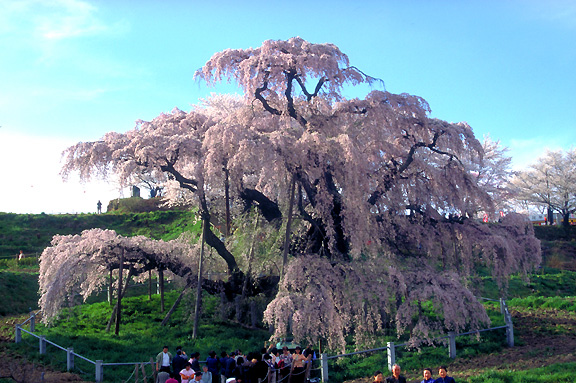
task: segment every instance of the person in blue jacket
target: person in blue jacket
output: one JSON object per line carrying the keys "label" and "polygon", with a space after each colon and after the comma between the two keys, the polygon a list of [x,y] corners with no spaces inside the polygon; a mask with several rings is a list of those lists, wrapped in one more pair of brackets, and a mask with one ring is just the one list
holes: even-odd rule
{"label": "person in blue jacket", "polygon": [[453,378],[448,376],[447,368],[444,366],[440,366],[439,369],[439,378],[434,381],[434,383],[456,383],[454,379]]}
{"label": "person in blue jacket", "polygon": [[435,381],[432,377],[432,370],[429,368],[425,368],[423,371],[423,380],[419,383],[434,383]]}

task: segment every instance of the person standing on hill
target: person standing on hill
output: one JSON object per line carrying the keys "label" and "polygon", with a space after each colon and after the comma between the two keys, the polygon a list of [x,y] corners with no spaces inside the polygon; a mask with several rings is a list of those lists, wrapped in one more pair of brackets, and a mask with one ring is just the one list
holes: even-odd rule
{"label": "person standing on hill", "polygon": [[447,375],[447,368],[444,366],[440,366],[439,369],[439,378],[434,381],[434,383],[456,383],[455,380]]}
{"label": "person standing on hill", "polygon": [[170,373],[171,366],[173,357],[172,358],[172,354],[168,352],[168,346],[164,346],[163,351],[158,354],[156,358],[156,370],[160,372],[160,371],[164,371],[165,372]]}
{"label": "person standing on hill", "polygon": [[398,364],[394,364],[392,368],[392,376],[386,378],[386,383],[406,383],[406,379],[404,376],[400,375],[401,369],[399,365]]}
{"label": "person standing on hill", "polygon": [[97,214],[101,214],[102,210],[101,207],[102,209],[102,204],[100,200],[98,200],[97,205]]}

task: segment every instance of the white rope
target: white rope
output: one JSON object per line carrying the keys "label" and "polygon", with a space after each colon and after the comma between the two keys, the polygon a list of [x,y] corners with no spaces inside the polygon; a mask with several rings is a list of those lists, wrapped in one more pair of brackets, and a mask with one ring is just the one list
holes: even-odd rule
{"label": "white rope", "polygon": [[136,364],[134,369],[132,373],[124,382],[125,383],[126,383],[133,377],[135,373],[138,368],[138,364]]}

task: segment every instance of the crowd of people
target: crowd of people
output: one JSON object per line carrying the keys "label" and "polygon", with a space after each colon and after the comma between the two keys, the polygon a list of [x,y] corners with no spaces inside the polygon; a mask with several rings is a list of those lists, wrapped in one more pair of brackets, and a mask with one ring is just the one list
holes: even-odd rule
{"label": "crowd of people", "polygon": [[[157,383],[282,383],[304,383],[309,381],[312,363],[316,358],[315,353],[310,346],[303,350],[300,346],[296,346],[293,353],[285,345],[282,349],[272,346],[256,352],[250,352],[245,356],[240,349],[230,353],[223,351],[218,357],[215,351],[210,352],[205,362],[200,362],[200,353],[196,352],[188,356],[182,347],[177,347],[174,357],[169,351],[168,346],[164,346],[163,350],[156,356]],[[392,368],[392,375],[384,378],[382,371],[375,371],[372,383],[406,383],[406,379],[401,373],[401,367],[395,363]],[[438,378],[434,379],[432,370],[428,368],[423,370],[423,380],[419,383],[455,383],[454,379],[449,376],[446,366],[440,366],[438,370]]]}
{"label": "crowd of people", "polygon": [[168,346],[164,346],[162,351],[156,356],[157,383],[257,383],[261,382],[272,383],[279,383],[283,381],[293,383],[305,383],[309,378],[312,362],[315,358],[315,354],[310,346],[303,350],[298,345],[292,354],[287,346],[280,349],[274,346],[244,355],[240,349],[229,354],[223,350],[218,358],[216,351],[211,351],[201,367],[200,355],[197,351],[188,356],[182,347],[178,347],[174,356],[169,350]]}
{"label": "crowd of people", "polygon": [[[434,380],[432,370],[429,368],[425,368],[423,371],[423,380],[419,383],[455,383],[455,381],[452,377],[448,376],[448,372],[446,366],[440,366],[438,370],[438,378]],[[401,369],[398,364],[394,364],[392,368],[392,376],[388,377],[384,379],[383,375],[381,371],[376,371],[374,374],[373,383],[406,383],[406,378],[401,375]]]}

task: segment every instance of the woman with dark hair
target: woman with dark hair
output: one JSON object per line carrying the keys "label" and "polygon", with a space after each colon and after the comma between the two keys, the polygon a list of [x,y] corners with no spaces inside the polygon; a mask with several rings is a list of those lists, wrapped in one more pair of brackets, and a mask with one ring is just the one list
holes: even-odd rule
{"label": "woman with dark hair", "polygon": [[180,371],[179,372],[179,373],[181,377],[181,382],[184,383],[188,383],[194,380],[194,376],[195,372],[191,367],[191,363],[187,362],[189,363],[186,363],[185,368]]}
{"label": "woman with dark hair", "polygon": [[455,380],[447,375],[447,368],[444,366],[440,366],[439,369],[439,378],[434,381],[434,383],[456,383]]}
{"label": "woman with dark hair", "polygon": [[218,368],[218,360],[216,357],[216,352],[214,351],[210,351],[208,356],[206,360],[206,365],[208,368],[208,370],[211,374],[212,379],[212,383],[215,383],[219,381]]}
{"label": "woman with dark hair", "polygon": [[237,383],[245,383],[246,381],[245,370],[243,365],[244,363],[244,358],[242,357],[238,357],[236,361],[236,368],[235,368],[233,373],[233,377],[235,377]]}
{"label": "woman with dark hair", "polygon": [[292,365],[292,374],[291,383],[304,383],[305,371],[304,363],[307,358],[302,354],[302,350],[300,346],[295,347],[295,352],[292,357],[293,360]]}

